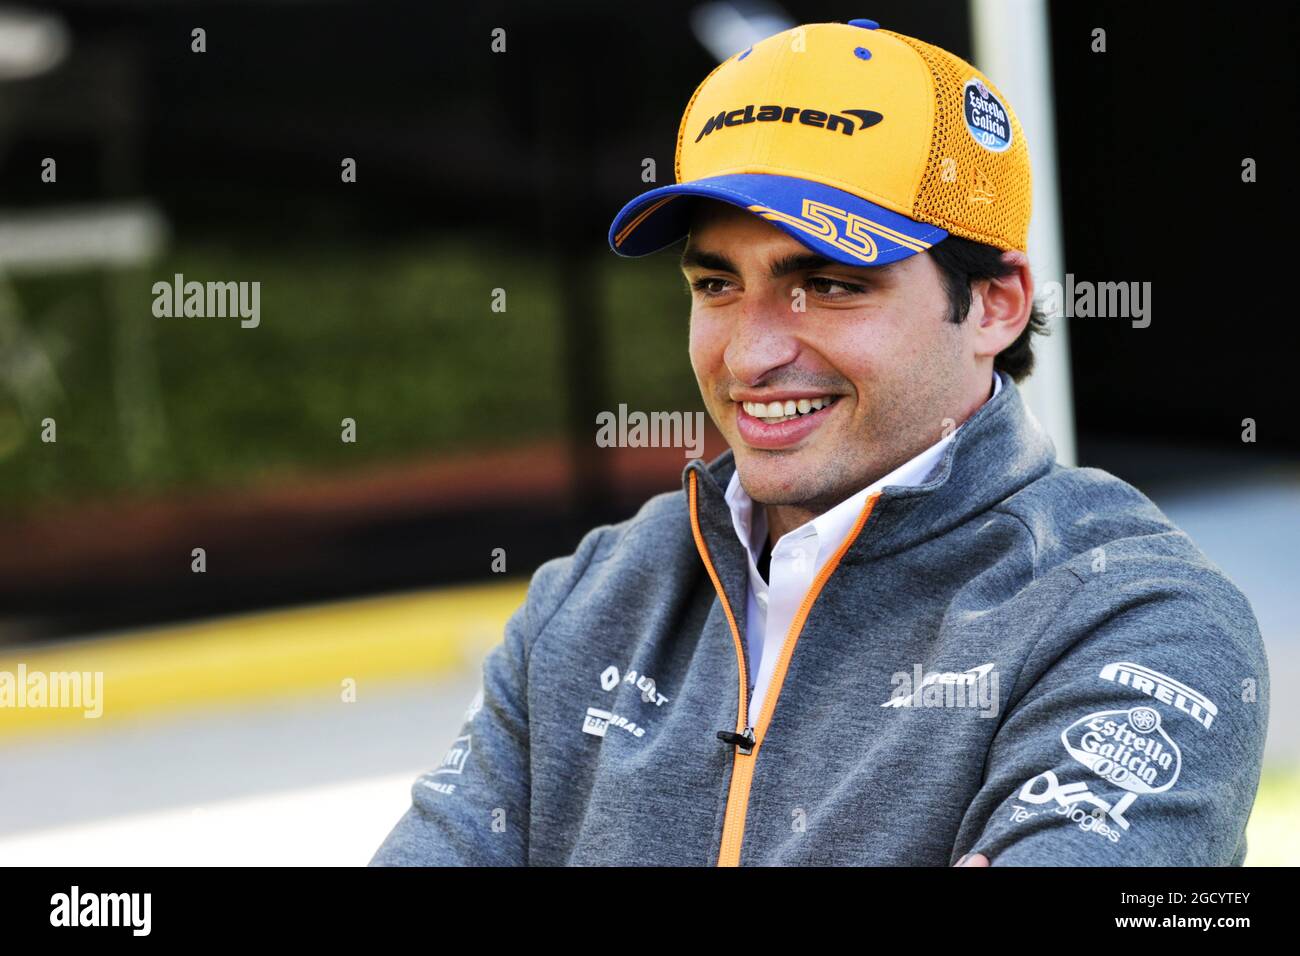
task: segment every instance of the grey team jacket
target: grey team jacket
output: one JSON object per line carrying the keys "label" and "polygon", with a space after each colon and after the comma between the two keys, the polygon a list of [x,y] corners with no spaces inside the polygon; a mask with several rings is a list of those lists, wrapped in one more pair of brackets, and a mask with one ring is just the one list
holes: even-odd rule
{"label": "grey team jacket", "polygon": [[1142,492],[1100,469],[1065,467],[1007,376],[1002,389],[959,429],[929,481],[916,487],[888,487],[868,501],[850,537],[815,580],[785,640],[758,726],[745,728],[751,670],[743,640],[748,568],[723,494],[734,467],[732,452],[685,467],[682,491],[653,496],[630,520],[589,531],[573,554],[542,565],[483,668],[482,685],[442,763],[413,783],[411,806],[378,850],[370,865],[950,865],[967,852],[982,852],[996,865],[1240,865],[1246,853],[1244,831],[1257,788],[1269,712],[1267,664],[1257,624],[1247,599]]}

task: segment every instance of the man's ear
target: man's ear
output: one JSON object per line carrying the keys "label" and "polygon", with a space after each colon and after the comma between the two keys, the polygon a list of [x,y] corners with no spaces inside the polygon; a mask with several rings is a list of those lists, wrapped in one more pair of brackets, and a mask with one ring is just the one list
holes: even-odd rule
{"label": "man's ear", "polygon": [[1013,344],[1023,331],[1032,313],[1034,285],[1027,256],[1020,251],[1007,251],[1002,254],[1002,262],[1014,267],[1012,271],[1001,277],[977,280],[972,285],[971,317],[975,319],[976,356],[993,357]]}

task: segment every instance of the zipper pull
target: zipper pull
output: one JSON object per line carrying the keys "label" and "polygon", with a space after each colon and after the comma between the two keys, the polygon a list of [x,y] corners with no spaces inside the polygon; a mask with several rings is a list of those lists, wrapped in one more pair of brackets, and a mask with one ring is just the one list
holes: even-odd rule
{"label": "zipper pull", "polygon": [[747,727],[741,735],[731,731],[717,731],[717,738],[739,748],[741,754],[751,754],[755,745],[755,737],[752,727]]}

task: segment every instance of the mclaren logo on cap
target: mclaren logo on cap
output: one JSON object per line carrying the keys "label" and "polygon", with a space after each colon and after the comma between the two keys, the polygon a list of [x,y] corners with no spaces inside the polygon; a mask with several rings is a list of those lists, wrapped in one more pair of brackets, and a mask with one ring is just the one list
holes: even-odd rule
{"label": "mclaren logo on cap", "polygon": [[[796,116],[801,124],[832,131],[839,130],[843,135],[851,136],[856,132],[878,124],[884,118],[880,112],[862,109],[844,109],[836,113],[792,106],[768,105],[758,106],[751,104],[732,110],[724,110],[709,118],[695,139],[696,143],[717,129],[756,122],[775,122],[794,123]],[[858,120],[858,126],[854,126],[854,119]]]}

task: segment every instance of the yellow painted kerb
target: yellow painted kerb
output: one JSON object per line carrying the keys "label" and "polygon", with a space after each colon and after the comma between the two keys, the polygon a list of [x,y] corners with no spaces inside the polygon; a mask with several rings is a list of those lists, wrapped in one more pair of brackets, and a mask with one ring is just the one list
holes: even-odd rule
{"label": "yellow painted kerb", "polygon": [[48,646],[26,652],[21,649],[0,650],[0,672],[16,674],[21,663],[28,673],[103,672],[102,717],[87,719],[82,708],[0,706],[0,737],[54,730],[93,729],[105,721],[217,703],[313,692],[341,693],[345,679],[357,680],[359,696],[366,681],[424,677],[465,668],[502,639],[504,624],[526,596],[526,579],[378,598],[236,617]]}

